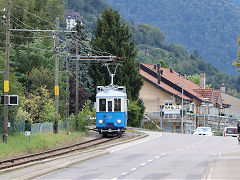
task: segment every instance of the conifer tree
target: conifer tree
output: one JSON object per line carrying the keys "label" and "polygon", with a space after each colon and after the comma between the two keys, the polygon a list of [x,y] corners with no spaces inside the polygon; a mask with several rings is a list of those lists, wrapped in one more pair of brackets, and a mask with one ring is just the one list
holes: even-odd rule
{"label": "conifer tree", "polygon": [[233,65],[236,66],[238,72],[239,71],[240,73],[240,38],[239,35],[237,40],[238,44],[238,51],[237,55],[238,57],[235,61],[234,63],[233,61]]}
{"label": "conifer tree", "polygon": [[[104,55],[111,55],[120,57],[124,57],[125,59],[121,66],[119,66],[116,72],[114,79],[114,84],[122,86],[126,86],[127,90],[127,94],[129,99],[136,100],[139,98],[139,93],[141,86],[142,88],[143,83],[142,79],[139,74],[138,64],[135,58],[137,54],[135,43],[132,39],[132,34],[130,34],[129,29],[127,25],[123,23],[121,23],[121,19],[118,11],[111,9],[107,9],[103,11],[101,18],[97,18],[97,26],[94,32],[94,36],[91,42],[92,48],[98,51],[103,52],[109,53]],[[91,70],[91,75],[94,81],[94,86],[101,85],[106,85],[110,84],[110,77],[106,67],[97,65],[92,65]]]}

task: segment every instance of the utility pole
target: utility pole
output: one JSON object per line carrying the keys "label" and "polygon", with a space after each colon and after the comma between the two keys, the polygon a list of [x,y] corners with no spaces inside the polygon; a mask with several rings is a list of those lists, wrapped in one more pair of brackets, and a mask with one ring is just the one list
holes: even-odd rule
{"label": "utility pole", "polygon": [[54,38],[55,59],[55,121],[53,126],[53,130],[54,134],[57,134],[58,132],[58,119],[59,103],[59,93],[58,76],[58,70],[59,72],[58,65],[58,59],[59,43],[59,18],[56,18],[56,29],[54,37],[55,39]]}
{"label": "utility pole", "polygon": [[[69,119],[69,99],[70,93],[68,96],[67,94],[66,101],[66,127],[68,131],[69,121],[68,123]],[[66,70],[68,73],[70,68],[69,67],[69,55],[66,60]],[[69,92],[69,77],[68,75],[66,82],[66,92]]]}
{"label": "utility pole", "polygon": [[76,64],[76,69],[75,74],[76,72],[75,76],[76,80],[76,92],[75,107],[75,115],[78,115],[79,111],[79,62],[78,58],[79,52],[79,44],[77,40],[76,45],[76,59],[77,57]]}
{"label": "utility pole", "polygon": [[184,78],[182,75],[182,111],[181,124],[181,132],[183,135],[183,94],[184,82]]}
{"label": "utility pole", "polygon": [[7,143],[8,129],[8,104],[9,86],[9,60],[10,42],[10,10],[11,0],[8,0],[7,14],[6,29],[6,47],[5,64],[5,69],[4,86],[4,117],[3,130],[2,141],[6,143]]}

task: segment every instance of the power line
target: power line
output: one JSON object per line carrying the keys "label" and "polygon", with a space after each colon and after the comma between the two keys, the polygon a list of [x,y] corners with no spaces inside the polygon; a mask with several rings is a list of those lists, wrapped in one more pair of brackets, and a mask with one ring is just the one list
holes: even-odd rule
{"label": "power line", "polygon": [[[15,4],[13,4],[14,6],[22,9],[26,12],[35,17],[36,17],[41,20],[49,24],[53,25],[54,28],[55,26],[56,25],[50,22],[45,19],[41,18],[41,17],[34,14],[25,9],[24,9],[21,7]],[[61,28],[60,27],[60,29],[61,29]]]}
{"label": "power line", "polygon": [[[10,36],[18,37],[21,38],[32,39],[36,38],[34,39],[41,38],[52,38],[52,36],[34,36],[30,37],[32,36],[29,36],[25,37],[27,36],[22,36],[18,35],[10,34]],[[2,32],[0,32],[0,34],[2,34],[6,35],[6,33]]]}
{"label": "power line", "polygon": [[[32,29],[34,29],[34,28],[26,24],[17,18],[13,15],[11,13],[11,16],[19,22],[20,22],[24,25]],[[22,25],[21,27],[23,27]]]}
{"label": "power line", "polygon": [[38,50],[39,50],[47,52],[53,52],[53,50],[44,49],[40,48],[33,47],[22,45],[17,45],[21,47],[28,48]]}

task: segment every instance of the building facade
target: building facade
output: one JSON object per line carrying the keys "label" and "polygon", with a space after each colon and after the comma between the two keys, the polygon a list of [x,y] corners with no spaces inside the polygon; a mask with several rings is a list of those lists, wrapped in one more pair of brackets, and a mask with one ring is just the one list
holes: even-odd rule
{"label": "building facade", "polygon": [[178,132],[190,133],[194,129],[199,126],[212,126],[215,130],[220,130],[227,124],[226,117],[222,118],[220,112],[224,109],[229,108],[230,104],[223,100],[221,95],[220,90],[210,89],[205,89],[205,75],[200,75],[200,86],[187,79],[187,78],[175,72],[170,68],[163,68],[159,65],[151,65],[140,63],[140,74],[144,81],[143,87],[140,91],[140,96],[143,100],[146,108],[145,113],[146,117],[159,123],[159,125],[163,131]]}

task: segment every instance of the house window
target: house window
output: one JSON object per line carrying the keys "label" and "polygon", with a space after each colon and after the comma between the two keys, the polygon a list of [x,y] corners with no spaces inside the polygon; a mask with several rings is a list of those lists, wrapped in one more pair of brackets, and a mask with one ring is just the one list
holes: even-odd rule
{"label": "house window", "polygon": [[106,112],[106,99],[99,99],[99,111],[102,112]]}

